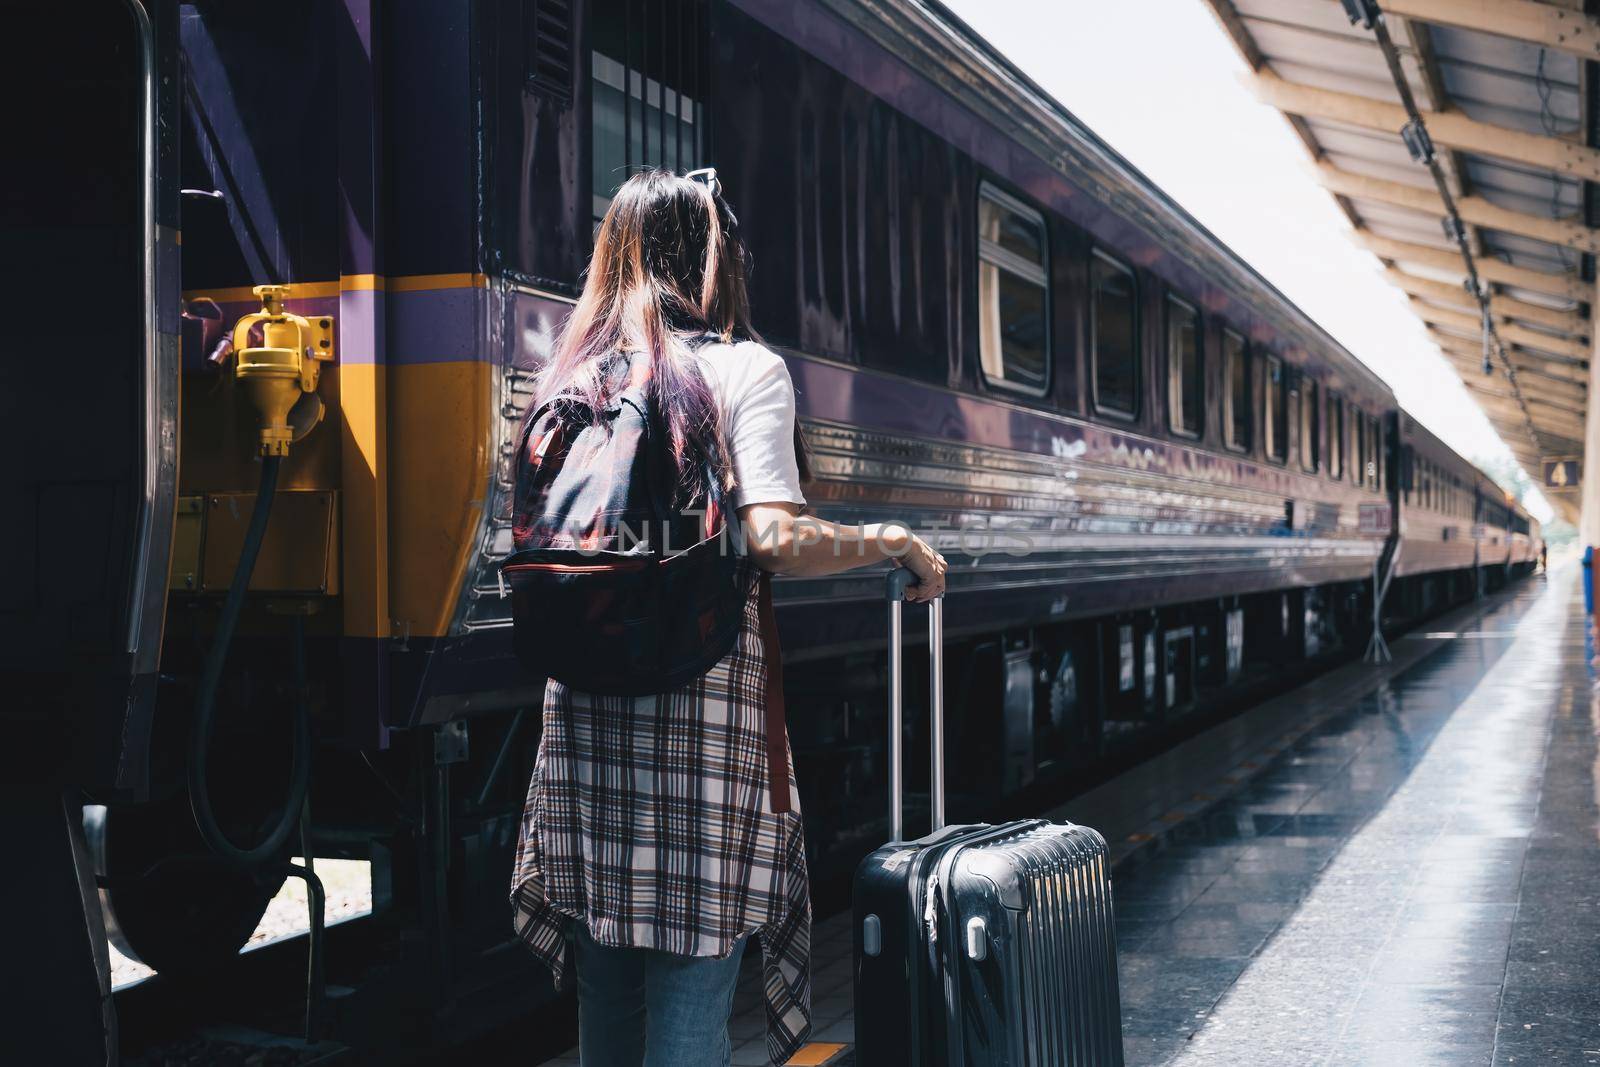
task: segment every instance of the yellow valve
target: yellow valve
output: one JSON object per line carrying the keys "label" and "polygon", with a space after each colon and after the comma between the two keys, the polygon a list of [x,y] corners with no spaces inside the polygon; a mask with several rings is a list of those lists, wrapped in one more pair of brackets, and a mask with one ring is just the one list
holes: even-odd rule
{"label": "yellow valve", "polygon": [[[324,409],[317,393],[321,363],[333,359],[331,316],[310,319],[284,311],[283,300],[291,293],[289,285],[260,285],[251,291],[262,300],[262,310],[239,318],[232,332],[236,380],[246,389],[261,416],[260,455],[286,456],[293,441],[303,438],[320,420]],[[250,333],[259,325],[263,344],[249,347]]]}

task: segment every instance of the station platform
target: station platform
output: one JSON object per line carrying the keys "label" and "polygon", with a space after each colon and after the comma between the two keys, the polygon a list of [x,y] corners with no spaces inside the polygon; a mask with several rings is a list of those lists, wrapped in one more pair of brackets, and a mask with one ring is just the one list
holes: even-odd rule
{"label": "station platform", "polygon": [[[1438,619],[1394,643],[1392,664],[1349,664],[1203,733],[1050,813],[1101,829],[1113,848],[1125,1050],[1128,1065],[1452,1065],[1600,1063],[1600,749],[1600,712],[1591,699],[1578,568],[1570,566]],[[849,916],[839,914],[815,925],[814,1040],[792,1063],[856,1067],[852,1043]],[[766,1065],[754,952],[743,971],[732,1030],[735,1065]],[[576,1050],[549,1063],[578,1064]]]}

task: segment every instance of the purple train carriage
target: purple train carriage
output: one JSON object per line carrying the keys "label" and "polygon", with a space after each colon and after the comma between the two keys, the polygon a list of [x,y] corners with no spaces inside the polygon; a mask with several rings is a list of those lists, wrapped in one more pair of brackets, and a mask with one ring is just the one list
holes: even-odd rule
{"label": "purple train carriage", "polygon": [[[1403,411],[1384,383],[1062,107],[933,0],[285,0],[268,10],[210,0],[96,0],[74,20],[74,62],[13,65],[20,143],[53,144],[48,164],[12,169],[4,205],[19,344],[7,363],[8,567],[0,613],[8,719],[30,742],[17,781],[72,784],[93,802],[89,839],[106,920],[121,949],[174,976],[228,968],[286,873],[280,861],[303,850],[372,861],[373,915],[329,934],[327,1025],[350,1041],[452,1041],[485,1024],[488,1004],[523,1012],[547,986],[508,944],[507,867],[538,735],[541,682],[518,673],[496,563],[509,549],[508,450],[530,379],[570,305],[608,194],[633,168],[716,166],[744,224],[756,324],[789,362],[816,471],[814,510],[837,520],[901,519],[927,531],[951,561],[947,672],[953,819],[1047,805],[1089,779],[1321,663],[1360,652],[1374,623],[1373,589],[1394,577],[1378,614],[1397,627],[1530,571],[1540,549],[1537,523]],[[886,831],[881,583],[869,574],[779,582],[790,721],[819,897]],[[47,4],[14,6],[17,40],[56,41],[60,18]],[[244,850],[268,836],[268,863],[215,857],[216,830]],[[66,410],[44,404],[65,375],[84,384]],[[381,1001],[390,1029],[360,1035]],[[309,810],[307,842],[280,832]],[[91,934],[61,964],[81,966]]]}

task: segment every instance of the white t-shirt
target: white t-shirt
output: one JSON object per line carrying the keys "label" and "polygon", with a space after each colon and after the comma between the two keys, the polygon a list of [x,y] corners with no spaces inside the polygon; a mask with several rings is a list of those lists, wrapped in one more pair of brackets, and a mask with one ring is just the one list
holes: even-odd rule
{"label": "white t-shirt", "polygon": [[791,379],[783,359],[757,342],[746,341],[735,344],[711,343],[698,348],[705,374],[719,411],[735,480],[734,506],[783,501],[803,505],[794,441],[795,397]]}

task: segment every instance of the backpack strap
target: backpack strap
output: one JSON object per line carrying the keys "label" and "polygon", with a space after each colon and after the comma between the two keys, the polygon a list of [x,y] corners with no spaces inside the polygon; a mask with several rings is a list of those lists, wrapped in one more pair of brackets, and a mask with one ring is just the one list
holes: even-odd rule
{"label": "backpack strap", "polygon": [[[518,464],[528,458],[527,451],[530,437],[537,425],[560,404],[576,404],[587,409],[587,405],[575,397],[567,394],[558,394],[544,402],[529,416],[523,419],[519,432],[517,448],[514,454]],[[565,430],[565,419],[557,418],[557,432],[553,433],[540,443],[537,452],[532,458],[541,461],[558,435],[559,430]]]}
{"label": "backpack strap", "polygon": [[771,575],[761,570],[758,580],[758,618],[766,666],[764,706],[771,806],[774,813],[785,813],[791,811],[788,768],[788,749],[785,725],[786,714],[781,653],[771,591]]}

